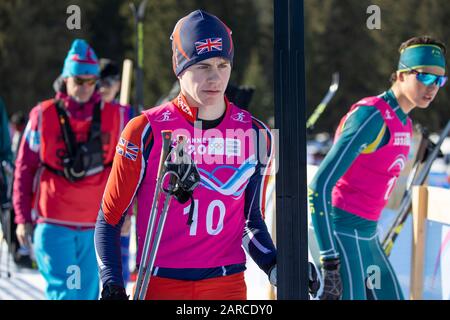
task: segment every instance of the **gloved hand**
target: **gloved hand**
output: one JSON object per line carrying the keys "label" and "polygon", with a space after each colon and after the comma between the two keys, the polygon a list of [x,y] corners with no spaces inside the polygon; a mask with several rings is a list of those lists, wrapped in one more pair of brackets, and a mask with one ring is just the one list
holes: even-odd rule
{"label": "gloved hand", "polygon": [[[308,262],[308,287],[309,293],[313,296],[315,296],[320,288],[320,280],[318,274],[314,265],[310,262]],[[270,269],[269,274],[269,281],[272,285],[276,287],[277,285],[277,266],[275,265]]]}
{"label": "gloved hand", "polygon": [[277,285],[277,268],[276,263],[269,271],[268,275],[269,279],[269,281],[272,285],[276,287]]}
{"label": "gloved hand", "polygon": [[340,258],[335,258],[337,259],[323,260],[322,266],[322,272],[324,284],[324,288],[323,293],[320,298],[322,300],[340,300],[342,293],[342,282],[340,274]]}
{"label": "gloved hand", "polygon": [[128,300],[129,297],[126,293],[125,288],[122,287],[117,285],[112,284],[108,284],[103,287],[103,288],[100,300]]}
{"label": "gloved hand", "polygon": [[313,298],[317,298],[316,297],[321,285],[321,281],[318,273],[316,268],[314,264],[310,262],[308,262],[309,269],[308,272],[308,290],[310,294]]}

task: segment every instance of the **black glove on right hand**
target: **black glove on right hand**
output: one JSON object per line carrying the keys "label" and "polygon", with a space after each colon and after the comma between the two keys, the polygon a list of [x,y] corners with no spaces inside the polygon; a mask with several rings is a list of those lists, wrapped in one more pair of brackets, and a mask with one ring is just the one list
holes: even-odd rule
{"label": "black glove on right hand", "polygon": [[125,288],[122,287],[117,285],[111,284],[107,284],[109,285],[105,285],[102,291],[101,297],[100,300],[128,300],[129,296],[126,293]]}
{"label": "black glove on right hand", "polygon": [[323,293],[320,298],[322,300],[340,300],[341,298],[343,288],[342,287],[342,282],[340,274],[340,258],[335,258],[337,259],[324,260],[322,264],[322,271],[324,284],[324,288]]}

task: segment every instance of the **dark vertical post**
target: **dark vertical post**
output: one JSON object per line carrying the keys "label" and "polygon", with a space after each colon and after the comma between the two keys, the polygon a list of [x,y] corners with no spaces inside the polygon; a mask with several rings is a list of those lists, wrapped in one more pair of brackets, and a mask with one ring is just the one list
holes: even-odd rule
{"label": "dark vertical post", "polygon": [[144,40],[144,19],[145,11],[147,0],[142,0],[138,7],[135,7],[134,3],[130,3],[131,8],[135,19],[136,39],[136,61],[135,65],[136,75],[136,81],[135,85],[136,93],[136,99],[135,103],[136,107],[138,113],[142,112],[144,108],[144,95],[143,90],[144,74],[143,70],[144,64],[143,62],[144,58],[143,48]]}
{"label": "dark vertical post", "polygon": [[276,233],[278,253],[277,261],[278,283],[277,294],[279,299],[308,299],[307,283],[308,259],[307,224],[306,156],[306,111],[304,45],[304,23],[303,0],[274,0],[274,86],[275,108],[275,124],[279,132],[278,159],[278,172],[276,178],[277,209],[276,222]]}

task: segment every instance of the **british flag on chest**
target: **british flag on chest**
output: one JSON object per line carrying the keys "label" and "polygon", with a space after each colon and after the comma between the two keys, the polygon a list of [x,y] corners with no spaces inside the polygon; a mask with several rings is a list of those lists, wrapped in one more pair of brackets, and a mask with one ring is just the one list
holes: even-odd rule
{"label": "british flag on chest", "polygon": [[197,54],[198,55],[214,51],[222,51],[222,38],[207,38],[209,39],[205,39],[195,42],[195,46]]}

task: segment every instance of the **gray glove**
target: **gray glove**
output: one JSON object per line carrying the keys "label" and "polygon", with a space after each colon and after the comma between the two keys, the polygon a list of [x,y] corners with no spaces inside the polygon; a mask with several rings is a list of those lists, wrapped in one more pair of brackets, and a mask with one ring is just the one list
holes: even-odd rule
{"label": "gray glove", "polygon": [[269,281],[272,285],[276,287],[277,285],[277,265],[274,265],[270,270],[268,274],[269,280]]}

